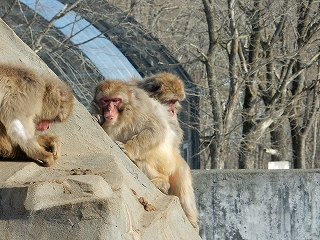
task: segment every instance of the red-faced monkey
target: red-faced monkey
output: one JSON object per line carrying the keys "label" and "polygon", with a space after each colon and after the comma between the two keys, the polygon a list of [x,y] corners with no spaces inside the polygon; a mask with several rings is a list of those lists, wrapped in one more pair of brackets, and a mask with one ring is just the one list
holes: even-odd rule
{"label": "red-faced monkey", "polygon": [[182,207],[191,223],[198,232],[198,213],[196,207],[190,168],[180,154],[179,148],[180,140],[172,126],[172,117],[167,113],[167,108],[154,99],[150,98],[146,92],[140,88],[136,87],[136,83],[132,82],[125,83],[119,80],[107,80],[99,84],[96,89],[95,100],[100,107],[104,120],[102,127],[114,141],[118,141],[123,143],[123,148],[127,155],[147,176],[155,185],[159,189],[165,194],[169,193],[179,197]]}
{"label": "red-faced monkey", "polygon": [[181,108],[180,102],[185,99],[185,95],[184,84],[182,80],[177,76],[173,74],[167,72],[163,72],[147,77],[143,80],[137,81],[137,86],[145,90],[149,95],[151,97],[157,100],[162,104],[166,106],[168,110],[170,115],[175,119],[175,130],[179,136],[181,142],[183,138],[183,132],[180,127],[178,120],[177,115]]}
{"label": "red-faced monkey", "polygon": [[171,116],[176,115],[181,108],[181,106],[179,102],[185,99],[185,95],[184,84],[182,80],[177,76],[173,74],[167,72],[163,72],[147,77],[142,81],[138,81],[138,86],[148,92],[149,96],[168,106],[169,112]]}
{"label": "red-faced monkey", "polygon": [[44,74],[39,74],[25,67],[1,63],[0,66],[0,156],[7,158],[13,158],[24,153],[29,158],[42,162],[44,166],[51,166],[61,155],[61,144],[58,138],[51,134],[35,136],[35,130],[42,131],[47,130],[52,122],[64,122],[69,116],[73,107],[73,94],[69,87],[64,83],[58,79]]}

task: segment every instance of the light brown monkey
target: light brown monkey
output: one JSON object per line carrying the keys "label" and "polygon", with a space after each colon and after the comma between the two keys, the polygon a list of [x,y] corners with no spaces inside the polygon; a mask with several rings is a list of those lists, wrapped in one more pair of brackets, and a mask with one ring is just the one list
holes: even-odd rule
{"label": "light brown monkey", "polygon": [[148,92],[149,96],[159,101],[163,104],[167,105],[169,108],[169,112],[171,116],[175,116],[181,108],[181,106],[179,102],[185,99],[185,95],[184,84],[182,80],[177,76],[173,74],[167,72],[163,72],[147,77],[142,81],[138,82],[138,86]]}
{"label": "light brown monkey", "polygon": [[179,124],[177,114],[181,110],[181,106],[180,102],[185,99],[185,95],[184,84],[182,80],[177,76],[173,74],[167,72],[163,72],[147,77],[143,80],[137,82],[137,86],[143,89],[148,92],[149,96],[159,101],[163,105],[167,106],[169,113],[175,120],[175,125],[174,126],[179,137],[181,142],[183,139],[183,132]]}
{"label": "light brown monkey", "polygon": [[[178,137],[180,144],[183,139],[183,132],[180,126],[177,115],[182,108],[180,102],[185,99],[185,95],[184,84],[182,80],[177,76],[173,74],[167,72],[163,72],[148,77],[143,80],[136,80],[137,86],[147,92],[149,96],[157,100],[169,110],[169,115],[174,119],[170,121],[172,128]],[[180,168],[176,168],[176,172],[172,175],[169,182],[170,186],[169,193],[173,195],[179,196],[180,199],[185,199],[179,195],[183,192],[183,188],[188,189],[192,188],[192,186],[184,186],[184,184],[191,184],[187,181],[184,182],[185,179],[192,179],[192,177],[189,166],[180,154],[179,163]],[[181,206],[188,205],[193,205],[193,202],[183,202]],[[193,224],[198,231],[198,225]],[[181,186],[181,189],[178,187]],[[187,199],[190,200],[191,198]]]}
{"label": "light brown monkey", "polygon": [[42,131],[47,130],[52,122],[64,122],[69,116],[73,107],[73,95],[69,87],[64,83],[58,79],[44,74],[38,74],[31,70],[24,67],[2,63],[0,66],[0,156],[7,158],[13,158],[24,154],[29,158],[42,162],[44,166],[51,166],[61,155],[61,144],[58,138],[52,134],[48,134],[35,136],[35,130]]}
{"label": "light brown monkey", "polygon": [[182,207],[194,228],[198,231],[198,213],[196,208],[195,199],[190,168],[180,154],[179,147],[179,139],[176,133],[172,128],[172,119],[167,112],[167,108],[154,99],[150,98],[145,91],[137,87],[135,82],[131,82],[125,83],[119,80],[108,80],[100,83],[97,87],[95,98],[96,103],[100,105],[101,113],[104,118],[102,127],[114,141],[118,141],[124,144],[122,147],[128,156],[147,176],[159,190],[166,194],[169,193],[179,197]]}

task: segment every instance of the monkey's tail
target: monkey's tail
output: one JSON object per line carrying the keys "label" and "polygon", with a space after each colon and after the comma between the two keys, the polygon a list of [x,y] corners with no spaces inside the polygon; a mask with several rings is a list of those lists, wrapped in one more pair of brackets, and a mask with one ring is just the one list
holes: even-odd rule
{"label": "monkey's tail", "polygon": [[198,219],[198,212],[196,206],[194,191],[192,184],[192,177],[190,168],[184,159],[180,156],[176,159],[178,159],[176,169],[174,173],[169,177],[169,181],[170,185],[169,194],[177,196],[180,200],[181,205],[186,215],[190,222],[197,232],[199,232]]}

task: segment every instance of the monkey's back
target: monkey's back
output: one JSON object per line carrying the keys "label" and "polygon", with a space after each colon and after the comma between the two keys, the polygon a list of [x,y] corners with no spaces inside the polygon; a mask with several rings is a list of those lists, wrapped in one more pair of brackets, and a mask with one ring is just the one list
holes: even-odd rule
{"label": "monkey's back", "polygon": [[[22,114],[23,113],[28,114],[28,110],[31,114],[34,113],[39,113],[41,109],[41,104],[37,100],[38,98],[42,99],[44,92],[44,84],[39,80],[34,72],[30,70],[23,67],[19,67],[14,65],[6,65],[0,64],[0,121],[4,120],[6,116],[10,116],[10,113],[14,112],[18,114]],[[32,108],[29,106],[32,105]]]}

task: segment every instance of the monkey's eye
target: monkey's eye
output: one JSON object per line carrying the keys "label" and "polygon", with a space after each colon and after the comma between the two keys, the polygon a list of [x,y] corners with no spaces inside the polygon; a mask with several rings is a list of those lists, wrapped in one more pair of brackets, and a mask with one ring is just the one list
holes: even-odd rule
{"label": "monkey's eye", "polygon": [[121,99],[119,98],[115,98],[110,100],[115,103],[120,103],[121,101]]}
{"label": "monkey's eye", "polygon": [[119,98],[113,98],[115,99],[111,99],[111,100],[115,106],[119,106],[121,104],[122,100]]}
{"label": "monkey's eye", "polygon": [[102,103],[109,103],[110,101],[110,99],[106,98],[101,98],[100,101]]}
{"label": "monkey's eye", "polygon": [[100,104],[103,106],[107,106],[111,104],[112,103],[113,105],[118,107],[120,104],[121,106],[122,100],[121,98],[112,98],[104,97],[100,99]]}

